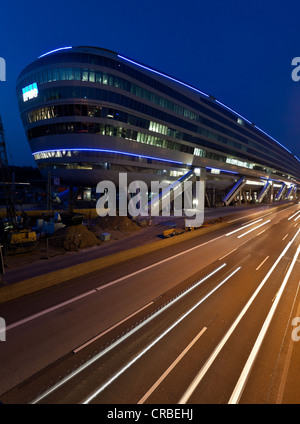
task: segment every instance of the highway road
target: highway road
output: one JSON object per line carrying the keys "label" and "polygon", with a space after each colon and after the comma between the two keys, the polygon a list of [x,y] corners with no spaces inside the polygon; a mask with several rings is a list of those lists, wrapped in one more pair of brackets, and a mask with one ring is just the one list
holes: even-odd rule
{"label": "highway road", "polygon": [[7,325],[6,341],[0,344],[0,399],[5,403],[54,403],[143,404],[300,403],[300,389],[298,385],[300,344],[295,337],[298,333],[295,318],[300,316],[300,225],[300,204],[293,204],[283,208],[249,212],[248,216],[238,216],[217,227],[214,231],[119,265],[0,305],[0,315],[5,318]]}

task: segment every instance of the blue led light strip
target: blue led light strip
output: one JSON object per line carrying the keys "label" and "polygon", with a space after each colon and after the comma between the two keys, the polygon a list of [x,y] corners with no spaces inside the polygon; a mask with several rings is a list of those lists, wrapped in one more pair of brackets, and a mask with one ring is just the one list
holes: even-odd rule
{"label": "blue led light strip", "polygon": [[264,131],[260,128],[255,125],[256,128],[264,134],[270,138],[286,150],[291,154],[292,154],[290,150],[289,150],[283,145],[279,142]]}
{"label": "blue led light strip", "polygon": [[214,169],[219,171],[222,172],[230,173],[234,174],[238,174],[238,172],[231,171],[217,168],[210,167],[206,167],[206,169],[213,170],[214,170]]}
{"label": "blue led light strip", "polygon": [[179,164],[183,164],[183,162],[160,158],[148,156],[136,154],[126,152],[111,150],[102,149],[90,148],[58,148],[60,149],[55,149],[39,151],[32,153],[32,155],[43,153],[53,152],[74,151],[80,151],[95,152],[112,153],[130,156],[136,157],[140,157],[142,158],[155,160],[165,162],[175,163]]}
{"label": "blue led light strip", "polygon": [[39,58],[43,57],[50,54],[61,50],[72,49],[72,46],[68,46],[70,47],[64,47],[53,50],[46,53],[38,57]]}
{"label": "blue led light strip", "polygon": [[227,109],[247,122],[252,125],[252,123],[247,119],[243,116],[238,113],[229,107],[227,106],[223,103],[216,99],[215,98],[215,102],[219,104],[223,107]]}
{"label": "blue led light strip", "polygon": [[118,57],[131,63],[142,68],[161,76],[162,76],[170,80],[180,84],[192,90],[205,96],[205,97],[209,97],[209,95],[181,81],[171,77],[165,74],[160,72],[141,64],[127,58],[123,56],[119,55],[118,56]]}
{"label": "blue led light strip", "polygon": [[253,124],[247,119],[241,115],[237,112],[232,109],[216,99],[215,102],[219,104],[223,107],[227,109],[247,122],[252,125],[257,129],[268,137],[270,138],[290,153],[292,152],[289,150],[283,145],[260,128]]}
{"label": "blue led light strip", "polygon": [[[118,57],[135,65],[154,73],[169,79],[184,86],[205,96],[206,97],[210,97],[209,95],[181,81],[171,77],[163,73],[157,71],[151,68],[118,54]],[[265,135],[270,138],[283,148],[290,153],[292,152],[275,139],[254,124],[243,116],[229,107],[227,106],[223,103],[216,99],[215,98],[215,102],[219,104],[223,107],[225,108],[247,122],[251,125],[252,125]]]}

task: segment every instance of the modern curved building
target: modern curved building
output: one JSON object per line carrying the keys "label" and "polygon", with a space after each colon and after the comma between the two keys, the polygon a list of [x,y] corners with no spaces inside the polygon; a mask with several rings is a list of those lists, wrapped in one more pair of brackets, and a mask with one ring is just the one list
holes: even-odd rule
{"label": "modern curved building", "polygon": [[200,169],[206,180],[207,201],[210,206],[221,200],[228,204],[234,199],[237,193],[248,193],[245,198],[253,198],[257,201],[278,199],[297,195],[297,186],[300,182],[300,161],[289,150],[250,121],[210,95],[177,79],[109,50],[101,48],[84,47],[66,47],[46,53],[28,66],[20,73],[17,83],[17,94],[20,112],[27,138],[36,162],[43,174],[59,177],[62,183],[77,186],[94,187],[100,180],[110,180],[118,183],[119,172],[127,172],[130,179],[147,181],[160,180],[174,181],[190,172]]}

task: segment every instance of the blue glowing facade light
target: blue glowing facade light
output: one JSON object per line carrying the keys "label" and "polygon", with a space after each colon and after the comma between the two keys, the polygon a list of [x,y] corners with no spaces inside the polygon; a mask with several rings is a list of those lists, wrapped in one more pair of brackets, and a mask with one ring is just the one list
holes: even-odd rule
{"label": "blue glowing facade light", "polygon": [[41,58],[45,56],[59,51],[64,50],[72,49],[72,46],[67,46],[69,47],[64,47],[53,50],[46,53],[38,57],[39,58]]}
{"label": "blue glowing facade light", "polygon": [[[124,60],[137,66],[154,73],[175,82],[200,94],[206,97],[210,97],[208,94],[192,86],[172,77],[168,75],[151,68],[145,65],[143,65],[137,62],[119,54],[118,55],[119,58]],[[283,145],[264,131],[260,128],[255,125],[249,120],[231,108],[220,101],[216,99],[214,99],[215,102],[221,106],[225,108],[248,123],[248,124],[252,125],[261,132],[268,137],[274,141],[283,148],[290,153],[291,153],[289,149],[288,149]]]}
{"label": "blue glowing facade light", "polygon": [[32,155],[40,154],[44,153],[59,152],[74,151],[89,152],[93,152],[110,153],[123,155],[135,157],[139,157],[145,159],[155,160],[165,162],[175,163],[178,164],[183,165],[183,162],[162,158],[137,154],[135,154],[128,152],[113,150],[94,148],[58,148],[60,149],[55,149],[39,151],[33,152]]}
{"label": "blue glowing facade light", "polygon": [[260,128],[255,125],[255,129],[256,127],[257,129],[268,137],[270,138],[283,148],[291,154],[292,154],[290,150],[288,149],[283,145],[279,142],[264,131]]}
{"label": "blue glowing facade light", "polygon": [[216,104],[217,103],[231,112],[234,113],[234,114],[242,119],[252,125],[252,123],[247,119],[243,116],[237,112],[235,111],[231,108],[227,106],[223,103],[216,99],[215,100]]}
{"label": "blue glowing facade light", "polygon": [[291,151],[267,133],[257,126],[240,114],[216,99],[215,100],[216,104],[217,103],[245,121],[251,125],[252,125],[258,130],[271,139],[283,148],[290,153],[291,153]]}
{"label": "blue glowing facade light", "polygon": [[137,62],[120,55],[118,55],[118,57],[124,60],[142,68],[149,71],[166,78],[170,80],[186,87],[206,97],[209,97],[209,95],[200,90],[199,90],[194,87],[183,82],[168,75],[155,70],[147,66],[141,64]]}
{"label": "blue glowing facade light", "polygon": [[[46,168],[59,168],[66,181],[72,180],[72,171],[60,162],[80,162],[84,156],[88,164],[116,154],[113,160],[122,170],[124,159],[131,162],[136,158],[133,172],[142,172],[148,158],[148,169],[165,167],[177,176],[175,169],[206,169],[208,178],[213,178],[213,174],[221,174],[216,180],[237,180],[243,175],[258,178],[262,175],[278,178],[282,176],[295,181],[299,178],[299,157],[293,155],[288,149],[241,114],[214,97],[186,83],[167,74],[112,51],[89,46],[68,46],[55,49],[41,55],[30,67],[23,70],[18,79],[17,92],[20,111],[32,153],[44,174]],[[94,105],[103,106],[103,110],[94,113]],[[78,97],[84,106],[77,110]],[[124,137],[127,141],[123,143],[114,137]],[[136,118],[127,119],[125,113],[129,113]],[[52,108],[58,105],[58,112],[52,113]],[[93,175],[87,175],[86,181],[93,180]],[[70,109],[63,107],[64,103],[72,105]],[[76,119],[62,118],[69,114]],[[109,123],[101,119],[114,118]],[[264,185],[267,179],[262,179],[259,184]],[[104,77],[110,68],[108,80]],[[223,170],[218,166],[229,166]],[[73,81],[65,84],[64,80]],[[70,143],[72,148],[65,147]],[[91,138],[87,133],[94,134]]]}

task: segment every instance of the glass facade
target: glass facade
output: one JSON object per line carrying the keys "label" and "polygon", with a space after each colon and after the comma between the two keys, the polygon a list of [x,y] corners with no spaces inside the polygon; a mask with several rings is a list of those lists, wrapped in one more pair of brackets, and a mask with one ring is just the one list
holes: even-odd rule
{"label": "glass facade", "polygon": [[[256,142],[238,134],[232,130],[228,130],[223,124],[223,126],[203,117],[188,109],[169,100],[124,79],[113,75],[93,70],[76,68],[59,68],[55,69],[36,73],[22,81],[21,85],[26,85],[32,80],[36,81],[40,84],[59,81],[71,81],[75,80],[89,82],[93,82],[118,88],[121,90],[127,91],[136,96],[155,104],[176,114],[197,122],[201,123],[210,128],[221,132],[227,135],[233,139],[239,140],[241,143],[234,141],[231,142],[225,137],[227,143],[239,149],[243,149],[243,144],[248,145],[271,154],[269,146],[264,146],[264,143]],[[67,91],[62,90],[54,92],[51,91],[44,100],[48,100],[72,97],[82,98],[82,96],[86,98],[93,98],[91,94],[72,90],[69,95]],[[208,110],[206,112],[211,118],[220,120],[220,117]],[[229,125],[233,124],[224,118],[223,123]],[[241,119],[237,118],[237,123],[241,124]],[[212,132],[213,138],[217,138],[214,132]],[[191,127],[191,131],[195,131],[195,127]],[[196,130],[197,132],[201,133],[200,129]]]}
{"label": "glass facade", "polygon": [[[271,170],[288,175],[292,178],[300,178],[299,161],[282,146],[256,127],[213,99],[193,93],[188,88],[176,87],[151,73],[120,59],[116,53],[96,48],[74,48],[66,52],[58,52],[41,58],[24,69],[18,78],[17,93],[22,120],[29,142],[43,137],[70,134],[82,134],[86,137],[83,143],[87,143],[89,134],[99,135],[99,146],[103,135],[126,140],[135,143],[144,144],[201,157],[212,158],[221,162],[247,169]],[[34,83],[38,85],[38,96],[25,103],[22,97],[22,88]]]}

